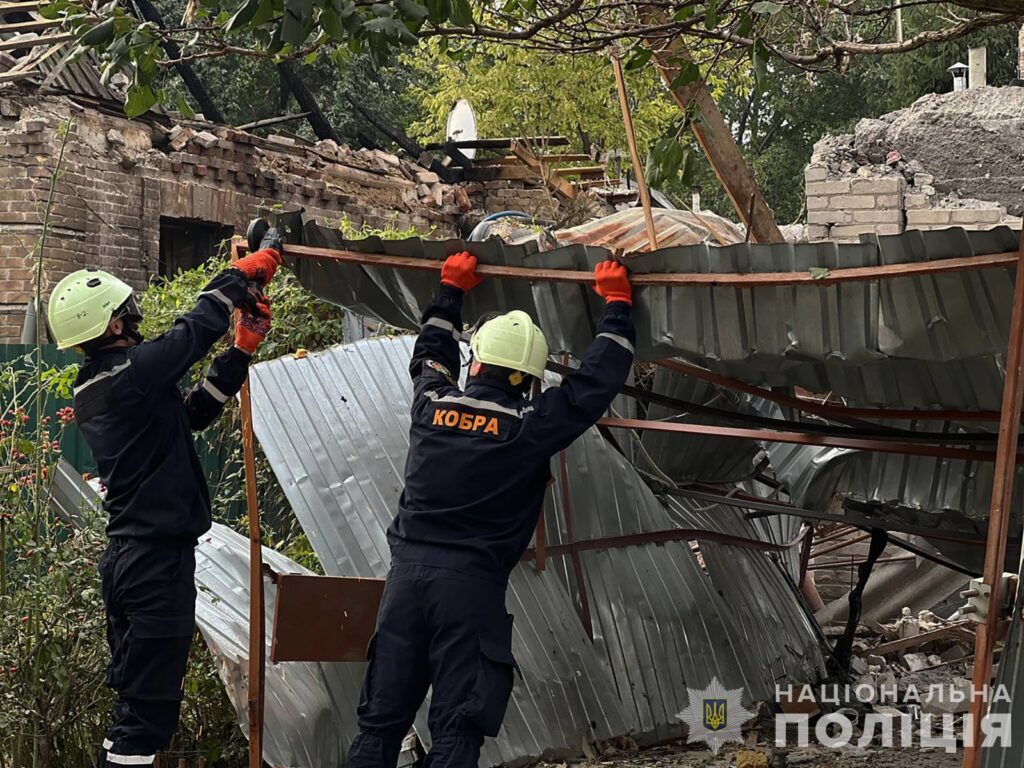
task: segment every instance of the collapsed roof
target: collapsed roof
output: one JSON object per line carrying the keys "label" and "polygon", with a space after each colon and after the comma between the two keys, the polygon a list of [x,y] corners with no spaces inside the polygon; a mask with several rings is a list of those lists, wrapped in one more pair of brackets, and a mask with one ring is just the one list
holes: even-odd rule
{"label": "collapsed roof", "polygon": [[[625,734],[652,741],[683,735],[676,715],[687,704],[686,686],[706,685],[714,675],[728,687],[744,687],[746,702],[772,697],[776,682],[816,680],[825,671],[819,637],[793,586],[799,525],[793,517],[748,521],[740,510],[681,499],[661,500],[652,493],[624,455],[615,451],[594,428],[565,452],[566,473],[560,473],[545,504],[546,564],[540,571],[532,554],[512,572],[507,605],[516,618],[513,649],[523,672],[501,734],[485,748],[483,764],[492,765],[550,754],[578,754],[581,737],[603,739]],[[251,372],[254,432],[327,575],[383,577],[390,559],[385,534],[397,507],[408,440],[411,383],[406,372],[414,339],[402,337],[361,341],[297,359],[287,357],[254,366]],[[424,709],[417,721],[418,736],[428,744]],[[339,738],[355,736],[355,722],[347,722]],[[355,700],[357,688],[337,693]],[[701,538],[699,557],[689,542]]]}

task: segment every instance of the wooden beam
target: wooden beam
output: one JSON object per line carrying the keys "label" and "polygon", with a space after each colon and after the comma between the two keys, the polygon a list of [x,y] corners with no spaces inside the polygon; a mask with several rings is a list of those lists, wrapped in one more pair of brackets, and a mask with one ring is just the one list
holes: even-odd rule
{"label": "wooden beam", "polygon": [[[973,691],[988,690],[992,681],[993,657],[1003,601],[1002,584],[1007,544],[1011,523],[1011,510],[1022,408],[1024,404],[1024,232],[1022,232],[1014,290],[1014,300],[1011,319],[1002,404],[992,488],[983,576],[984,582],[990,589],[989,612],[985,622],[979,625],[977,629],[973,670]],[[981,744],[982,724],[988,705],[988,697],[972,696],[970,703],[974,739],[966,739],[963,768],[979,768],[981,761]]]}
{"label": "wooden beam", "polygon": [[16,71],[0,73],[0,83],[16,81],[35,76],[40,74],[39,70],[33,69],[23,71]]}
{"label": "wooden beam", "polygon": [[0,15],[21,11],[25,12],[30,11],[34,11],[49,4],[44,0],[37,1],[32,0],[28,2],[0,2]]}
{"label": "wooden beam", "polygon": [[[581,178],[594,177],[604,177],[606,169],[602,166],[588,166],[584,167],[564,166],[563,167],[553,168],[552,171],[564,177],[575,175]],[[539,158],[547,165],[550,161],[545,157]]]}
{"label": "wooden beam", "polygon": [[658,242],[655,224],[653,220],[651,200],[645,177],[643,165],[641,161],[636,143],[634,128],[628,102],[628,97],[621,62],[618,58],[612,57],[612,63],[623,121],[635,179],[637,183],[648,236],[648,250],[652,251],[658,249]]}
{"label": "wooden beam", "polygon": [[875,655],[882,656],[909,648],[918,647],[927,643],[948,638],[953,638],[959,641],[969,640],[973,638],[973,634],[967,626],[967,622],[959,622],[913,636],[887,642],[877,646],[856,651],[860,656]]}
{"label": "wooden beam", "polygon": [[[262,754],[264,727],[265,681],[265,629],[262,548],[256,477],[255,453],[249,378],[243,382],[240,392],[240,402],[244,474],[248,520],[250,565],[249,574],[249,622],[247,711],[248,715],[247,727],[249,742],[248,762],[249,768],[262,768],[263,763]],[[231,261],[237,261],[244,251],[242,240],[234,240],[231,252]],[[234,313],[237,322],[238,311]]]}
{"label": "wooden beam", "polygon": [[542,179],[553,191],[569,200],[575,199],[579,191],[569,182],[557,174],[530,150],[526,145],[517,141],[512,144],[513,153],[518,157]]}
{"label": "wooden beam", "polygon": [[553,146],[566,146],[571,143],[565,136],[537,136],[533,137],[514,137],[483,139],[449,142],[436,142],[425,144],[425,150],[439,150],[444,149],[446,144],[451,144],[460,149],[508,149],[516,142],[524,142],[530,145]]}
{"label": "wooden beam", "polygon": [[[196,72],[187,62],[176,61],[173,67],[196,102],[205,119],[214,123],[224,124],[226,121]],[[163,19],[155,5],[149,0],[135,0],[127,5],[129,14],[136,8],[141,18],[161,29],[166,29]],[[162,42],[162,47],[170,59],[177,60],[182,57],[181,49],[173,40],[167,39]]]}
{"label": "wooden beam", "polygon": [[303,113],[284,115],[255,121],[236,126],[236,130],[248,131],[270,126],[277,125],[307,118],[309,115],[308,111]]}
{"label": "wooden beam", "polygon": [[[708,158],[713,169],[728,194],[739,217],[747,225],[752,241],[759,243],[784,242],[784,238],[764,197],[705,81],[701,77],[689,84],[673,88],[672,84],[679,75],[679,63],[692,62],[687,50],[684,36],[674,36],[669,42],[659,38],[646,38],[643,43],[652,51],[654,65],[678,106],[687,115],[697,113],[691,125],[694,134]],[[654,21],[651,13],[645,13],[641,7],[641,14]]]}
{"label": "wooden beam", "polygon": [[31,21],[0,24],[0,33],[9,34],[18,34],[28,32],[34,32],[62,26],[62,20],[58,19],[51,20],[45,19],[37,19]]}
{"label": "wooden beam", "polygon": [[67,42],[74,39],[75,35],[72,33],[61,33],[56,35],[42,36],[34,35],[0,40],[0,51],[16,50],[21,49],[28,49],[42,46]]}

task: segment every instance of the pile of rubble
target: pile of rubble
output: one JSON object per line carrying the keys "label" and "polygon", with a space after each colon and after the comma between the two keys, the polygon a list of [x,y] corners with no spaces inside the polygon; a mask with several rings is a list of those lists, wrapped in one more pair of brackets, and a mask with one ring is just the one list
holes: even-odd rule
{"label": "pile of rubble", "polygon": [[826,137],[817,143],[805,176],[807,186],[809,239],[854,239],[864,234],[897,234],[905,229],[933,229],[959,225],[969,229],[985,229],[1004,224],[1020,227],[1024,203],[1024,88],[978,88],[966,91],[925,96],[910,107],[878,118],[860,120],[852,134]]}

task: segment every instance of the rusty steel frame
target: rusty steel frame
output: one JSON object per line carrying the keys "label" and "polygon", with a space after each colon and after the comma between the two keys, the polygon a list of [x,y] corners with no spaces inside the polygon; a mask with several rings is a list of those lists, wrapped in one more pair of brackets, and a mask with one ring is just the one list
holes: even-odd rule
{"label": "rusty steel frame", "polygon": [[[573,556],[574,553],[612,549],[643,545],[682,541],[705,541],[761,551],[785,551],[790,545],[740,537],[702,529],[681,528],[580,540],[569,544],[548,545],[547,556]],[[531,547],[525,551],[520,560],[529,562],[535,555]]]}
{"label": "rusty steel frame", "polygon": [[695,365],[674,359],[664,359],[655,362],[660,366],[724,387],[835,421],[877,428],[877,425],[857,423],[858,419],[870,419],[896,421],[906,420],[969,421],[998,422],[1001,414],[995,411],[884,409],[860,408],[814,401],[782,394],[720,375]]}
{"label": "rusty steel frame", "polygon": [[[613,428],[715,436],[738,439],[845,448],[856,450],[981,461],[995,461],[996,452],[893,440],[856,438],[811,434],[790,431],[755,429],[646,420],[604,417],[598,421],[598,425]],[[1016,462],[1024,465],[1024,455],[1018,453]],[[951,436],[950,443],[956,443],[955,436]]]}
{"label": "rusty steel frame", "polygon": [[[994,653],[1002,602],[1002,581],[1010,524],[1010,513],[1015,475],[1015,460],[1019,461],[1018,444],[1022,406],[1024,402],[1024,233],[1023,231],[1018,257],[1005,377],[989,518],[985,560],[983,569],[984,583],[990,587],[990,609],[985,621],[977,627],[973,675],[973,691],[988,690],[991,683]],[[973,737],[966,742],[963,768],[979,768],[981,761],[980,743],[982,719],[987,709],[987,697],[972,696],[970,706]]]}
{"label": "rusty steel frame", "polygon": [[[801,285],[822,287],[851,282],[863,282],[889,278],[922,276],[954,272],[1008,267],[1016,264],[1016,252],[900,264],[830,270],[827,276],[816,278],[809,272],[723,273],[675,273],[633,274],[630,279],[634,287],[653,286],[693,286],[742,288],[796,286]],[[416,271],[440,272],[443,262],[438,260],[365,253],[346,250],[286,244],[283,251],[286,256]],[[491,265],[479,265],[476,272],[483,277],[548,282],[589,284],[595,281],[593,273],[583,271]]]}
{"label": "rusty steel frame", "polygon": [[[247,375],[240,391],[240,403],[248,527],[250,546],[250,591],[247,705],[249,746],[248,757],[249,768],[259,768],[263,765],[262,750],[264,731],[265,682],[266,663],[265,654],[265,607],[261,534],[256,479],[255,453],[249,380]],[[231,262],[237,261],[242,255],[241,241],[235,240],[232,245]]]}

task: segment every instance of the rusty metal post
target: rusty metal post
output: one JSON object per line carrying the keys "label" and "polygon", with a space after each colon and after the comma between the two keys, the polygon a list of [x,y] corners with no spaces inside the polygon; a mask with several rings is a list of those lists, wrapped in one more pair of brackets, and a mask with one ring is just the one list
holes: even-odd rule
{"label": "rusty metal post", "polygon": [[[261,768],[264,718],[265,666],[265,633],[261,535],[257,494],[253,428],[249,381],[247,377],[240,391],[242,438],[250,548],[250,585],[248,695],[249,768]],[[237,242],[232,247],[232,262],[240,257],[240,248]]]}
{"label": "rusty metal post", "polygon": [[[977,627],[972,691],[986,691],[991,683],[994,650],[1001,603],[1001,576],[1005,568],[1005,560],[1010,521],[1010,511],[1018,448],[1022,402],[1024,395],[1024,232],[1022,232],[1014,289],[1014,299],[1005,372],[1005,378],[990,509],[983,582],[991,588],[990,609],[986,621]],[[987,713],[987,697],[972,696],[970,707],[972,738],[966,744],[963,768],[979,768],[981,761],[980,743],[982,719]]]}
{"label": "rusty metal post", "polygon": [[652,251],[658,249],[658,241],[652,211],[651,200],[645,177],[643,165],[640,158],[636,142],[634,127],[628,102],[628,96],[621,61],[613,56],[612,63],[627,142],[641,202],[650,243],[648,250]]}

